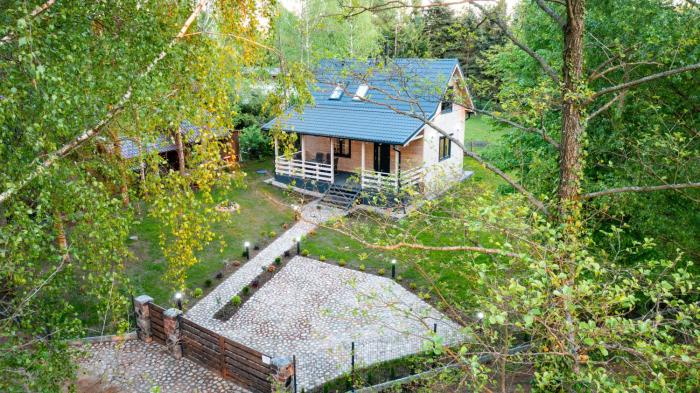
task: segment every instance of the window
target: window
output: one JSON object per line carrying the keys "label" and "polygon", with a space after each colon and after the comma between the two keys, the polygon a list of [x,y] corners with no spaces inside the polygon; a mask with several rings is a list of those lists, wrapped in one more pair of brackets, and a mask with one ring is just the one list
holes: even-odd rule
{"label": "window", "polygon": [[334,155],[340,157],[351,157],[351,141],[348,139],[334,139]]}
{"label": "window", "polygon": [[451,157],[451,143],[450,139],[445,136],[441,136],[439,140],[439,160],[441,161],[447,159]]}
{"label": "window", "polygon": [[452,111],[453,107],[453,100],[454,88],[451,86],[449,86],[441,102],[441,112],[444,113],[448,113]]}
{"label": "window", "polygon": [[329,98],[331,100],[340,100],[343,94],[344,90],[344,86],[340,84],[337,84],[334,89]]}
{"label": "window", "polygon": [[354,97],[353,98],[354,101],[361,101],[361,99],[365,97],[368,91],[368,85],[364,84],[362,84],[358,86],[358,87]]}

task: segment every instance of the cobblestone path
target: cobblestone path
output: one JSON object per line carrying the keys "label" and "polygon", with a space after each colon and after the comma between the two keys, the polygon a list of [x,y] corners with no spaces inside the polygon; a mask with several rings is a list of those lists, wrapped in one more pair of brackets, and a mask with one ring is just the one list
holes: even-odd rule
{"label": "cobblestone path", "polygon": [[177,360],[167,353],[163,345],[152,343],[148,344],[138,340],[129,340],[122,343],[110,342],[87,344],[81,348],[85,353],[78,361],[80,368],[78,378],[79,392],[103,392],[150,393],[154,387],[159,387],[161,392],[176,393],[216,393],[249,392],[230,381],[222,379],[215,373],[187,359]]}

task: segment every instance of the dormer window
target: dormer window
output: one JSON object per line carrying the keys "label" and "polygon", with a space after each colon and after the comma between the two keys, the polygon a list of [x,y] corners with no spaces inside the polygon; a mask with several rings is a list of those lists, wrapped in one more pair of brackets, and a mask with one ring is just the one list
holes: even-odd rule
{"label": "dormer window", "polygon": [[334,89],[329,98],[331,100],[340,100],[343,94],[344,90],[344,86],[340,84],[337,84]]}
{"label": "dormer window", "polygon": [[360,84],[358,87],[354,97],[353,98],[354,101],[360,101],[365,97],[367,93],[369,88],[367,84]]}

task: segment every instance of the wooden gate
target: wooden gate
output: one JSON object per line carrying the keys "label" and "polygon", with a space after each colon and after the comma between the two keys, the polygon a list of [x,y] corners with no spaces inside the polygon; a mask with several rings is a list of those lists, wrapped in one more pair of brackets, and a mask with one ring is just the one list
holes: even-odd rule
{"label": "wooden gate", "polygon": [[270,364],[270,357],[262,353],[227,338],[182,317],[180,323],[183,356],[219,373],[222,377],[230,379],[254,392],[263,392],[268,393],[272,391],[272,376],[273,370]]}
{"label": "wooden gate", "polygon": [[151,331],[153,339],[160,344],[165,345],[166,343],[166,337],[164,327],[164,317],[163,315],[164,309],[161,307],[152,303],[148,303],[151,326]]}

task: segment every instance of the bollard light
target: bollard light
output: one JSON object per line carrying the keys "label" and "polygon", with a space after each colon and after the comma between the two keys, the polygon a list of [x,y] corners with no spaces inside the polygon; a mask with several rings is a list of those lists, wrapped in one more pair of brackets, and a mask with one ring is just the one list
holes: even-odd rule
{"label": "bollard light", "polygon": [[246,257],[248,261],[250,258],[250,242],[246,241],[244,244]]}
{"label": "bollard light", "polygon": [[182,311],[182,293],[180,292],[176,292],[174,296],[176,300],[178,309]]}
{"label": "bollard light", "polygon": [[484,317],[484,313],[480,311],[480,312],[477,313],[476,316],[478,320],[482,320]]}
{"label": "bollard light", "polygon": [[392,259],[391,261],[392,267],[392,278],[395,278],[396,274],[396,259]]}
{"label": "bollard light", "polygon": [[295,238],[296,243],[296,247],[297,255],[300,255],[301,253],[301,245],[300,247],[301,241],[301,237],[299,236]]}

